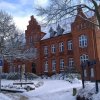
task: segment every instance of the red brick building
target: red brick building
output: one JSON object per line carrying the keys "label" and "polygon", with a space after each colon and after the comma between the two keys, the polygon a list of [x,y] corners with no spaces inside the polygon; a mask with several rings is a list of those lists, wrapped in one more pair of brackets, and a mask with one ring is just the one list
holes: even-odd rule
{"label": "red brick building", "polygon": [[[29,61],[29,60],[21,62],[20,65],[25,64],[25,71],[27,72],[31,72],[35,73],[39,75],[44,74],[48,74],[50,75],[55,73],[59,73],[65,70],[71,70],[75,69],[79,72],[81,72],[81,63],[86,61],[89,60],[96,60],[96,65],[90,68],[88,66],[85,71],[86,76],[89,76],[91,70],[91,77],[87,77],[90,78],[95,78],[99,80],[100,80],[100,30],[89,21],[91,21],[95,18],[91,12],[91,14],[87,13],[84,14],[81,9],[78,9],[78,11],[77,16],[73,17],[74,18],[69,18],[55,24],[49,25],[44,28],[42,25],[42,27],[39,25],[33,15],[31,18],[27,27],[27,29],[25,32],[26,44],[26,48],[30,48],[33,47],[37,48],[37,55],[34,59]],[[17,63],[16,67],[18,65]]]}
{"label": "red brick building", "polygon": [[[34,17],[35,16],[31,16],[31,20],[29,22],[29,26],[28,24],[27,29],[25,32],[27,48],[34,46],[37,48],[38,52],[37,58],[30,62],[28,62],[27,66],[29,70],[38,74],[42,74],[46,73],[50,75],[54,73],[58,73],[68,69],[75,69],[80,72],[81,70],[81,65],[80,67],[81,62],[84,62],[88,60],[93,60],[95,59],[97,63],[96,64],[91,71],[95,71],[94,72],[91,77],[94,78],[94,74],[96,75],[96,77],[95,78],[100,79],[100,63],[99,65],[100,57],[100,30],[91,23],[88,20],[92,21],[94,17],[88,16],[88,14],[84,14],[81,9],[78,9],[78,12],[76,17],[74,18],[70,18],[66,19],[63,21],[56,24],[57,25],[52,24],[51,26],[47,27],[44,28],[39,25]],[[66,24],[64,23],[66,20]],[[82,17],[78,16],[81,15]]]}

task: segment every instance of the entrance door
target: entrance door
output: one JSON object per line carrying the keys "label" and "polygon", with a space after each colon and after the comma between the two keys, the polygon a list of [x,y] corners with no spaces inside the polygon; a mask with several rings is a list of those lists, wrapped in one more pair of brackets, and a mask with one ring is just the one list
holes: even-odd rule
{"label": "entrance door", "polygon": [[32,63],[32,73],[36,74],[36,64],[34,63]]}

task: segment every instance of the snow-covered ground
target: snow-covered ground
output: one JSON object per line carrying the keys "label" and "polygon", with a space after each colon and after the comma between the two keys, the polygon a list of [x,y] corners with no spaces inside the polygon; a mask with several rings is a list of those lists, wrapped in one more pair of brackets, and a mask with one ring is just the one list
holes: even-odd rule
{"label": "snow-covered ground", "polygon": [[[31,82],[35,82],[33,83],[35,84],[31,85],[28,86],[35,87],[35,90],[28,91],[23,93],[0,93],[0,100],[76,100],[76,96],[73,96],[73,88],[76,88],[78,92],[78,94],[80,94],[82,96],[91,97],[92,99],[90,100],[100,100],[100,91],[97,95],[95,92],[95,83],[87,82],[85,84],[85,89],[82,89],[82,85],[81,81],[76,78],[75,77],[72,81],[71,79],[71,82],[65,80],[51,79],[52,78],[46,79],[42,79],[38,78],[40,79],[36,79]],[[2,85],[7,85],[11,84],[10,85],[14,82],[16,81],[4,80],[2,80]]]}
{"label": "snow-covered ground", "polygon": [[100,100],[100,84],[98,84],[99,90],[98,94],[96,91],[95,82],[86,82],[85,84],[85,88],[84,89],[82,88],[78,91],[78,95],[80,95],[82,97],[88,98],[90,100]]}
{"label": "snow-covered ground", "polygon": [[[18,95],[19,97],[19,95],[17,92],[17,95],[13,94],[12,96],[12,93],[8,94],[9,93],[5,94],[2,94],[1,92],[0,97],[2,97],[0,100],[20,100],[20,99],[24,100],[23,98],[25,98],[25,100],[62,100],[66,100],[66,98],[69,100],[75,100],[75,96],[73,96],[73,88],[80,88],[81,86],[81,81],[80,81],[75,78],[72,82],[72,83],[69,82],[64,80],[44,79],[37,79],[33,81],[34,83],[34,85],[29,85],[32,87],[34,87],[35,84],[35,90],[30,91],[22,93],[23,94],[20,94],[20,98],[15,96],[17,96]],[[2,84],[5,85],[11,84],[14,82],[12,81],[6,80],[2,80]]]}
{"label": "snow-covered ground", "polygon": [[0,100],[10,100],[12,99],[2,93],[0,93]]}
{"label": "snow-covered ground", "polygon": [[73,96],[73,88],[77,88],[81,87],[81,82],[76,79],[74,79],[76,80],[72,83],[62,80],[41,80],[44,84],[40,87],[35,89],[34,91],[26,92],[25,92],[22,94],[29,98],[29,100],[67,100],[65,99],[70,100],[75,100],[75,96]]}

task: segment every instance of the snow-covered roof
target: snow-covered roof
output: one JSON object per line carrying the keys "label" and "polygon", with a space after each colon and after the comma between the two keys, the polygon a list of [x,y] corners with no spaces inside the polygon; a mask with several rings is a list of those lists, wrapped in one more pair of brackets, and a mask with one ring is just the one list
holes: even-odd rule
{"label": "snow-covered roof", "polygon": [[[61,28],[65,29],[64,30],[63,34],[66,34],[71,32],[71,23],[73,23],[75,19],[75,17],[70,17],[68,18],[67,18],[56,23],[53,23],[46,26],[41,26],[41,31],[45,32],[46,34],[42,39],[42,40],[50,38],[50,32],[49,31],[51,27],[52,27],[54,31],[58,31],[57,30],[58,23],[61,27]],[[55,34],[54,37],[58,35],[56,34]]]}
{"label": "snow-covered roof", "polygon": [[[57,22],[58,23],[53,23],[46,26],[41,26],[41,31],[45,32],[47,34],[40,40],[44,40],[50,38],[50,32],[49,31],[51,27],[52,27],[55,32],[57,32],[57,28],[58,24],[62,27],[61,28],[65,29],[64,30],[63,34],[71,33],[71,23],[73,23],[76,17],[77,16],[72,16],[74,17],[70,17]],[[87,18],[92,18],[90,17],[94,16],[94,12],[92,11],[88,11],[84,12],[84,13]],[[58,35],[56,34],[55,34],[54,37]]]}

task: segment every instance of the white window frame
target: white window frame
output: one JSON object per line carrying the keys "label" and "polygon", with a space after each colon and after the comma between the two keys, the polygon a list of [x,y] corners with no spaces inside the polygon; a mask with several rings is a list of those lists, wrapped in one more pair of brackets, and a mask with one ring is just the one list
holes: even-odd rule
{"label": "white window frame", "polygon": [[64,70],[64,59],[60,59],[60,70]]}
{"label": "white window frame", "polygon": [[94,78],[94,70],[93,66],[90,70],[91,76],[91,78]]}
{"label": "white window frame", "polygon": [[44,46],[44,55],[47,55],[48,53],[48,46]]}
{"label": "white window frame", "polygon": [[67,40],[68,50],[72,50],[73,47],[72,40],[69,40],[68,42]]}
{"label": "white window frame", "polygon": [[88,70],[84,69],[84,77],[87,77],[87,71]]}
{"label": "white window frame", "polygon": [[65,43],[61,42],[59,44],[59,51],[62,52],[64,51],[64,44]]}
{"label": "white window frame", "polygon": [[88,43],[88,39],[86,35],[81,35],[79,38],[79,47],[83,48],[87,47]]}
{"label": "white window frame", "polygon": [[48,61],[45,61],[44,68],[44,72],[48,72]]}
{"label": "white window frame", "polygon": [[69,58],[68,61],[68,65],[69,67],[73,67],[74,65],[74,58]]}
{"label": "white window frame", "polygon": [[56,70],[56,60],[54,58],[52,61],[52,71],[55,72]]}
{"label": "white window frame", "polygon": [[80,57],[80,62],[83,63],[89,60],[89,56],[85,54],[82,54]]}
{"label": "white window frame", "polygon": [[51,47],[51,52],[54,53],[56,52],[56,48],[55,44],[52,44]]}

